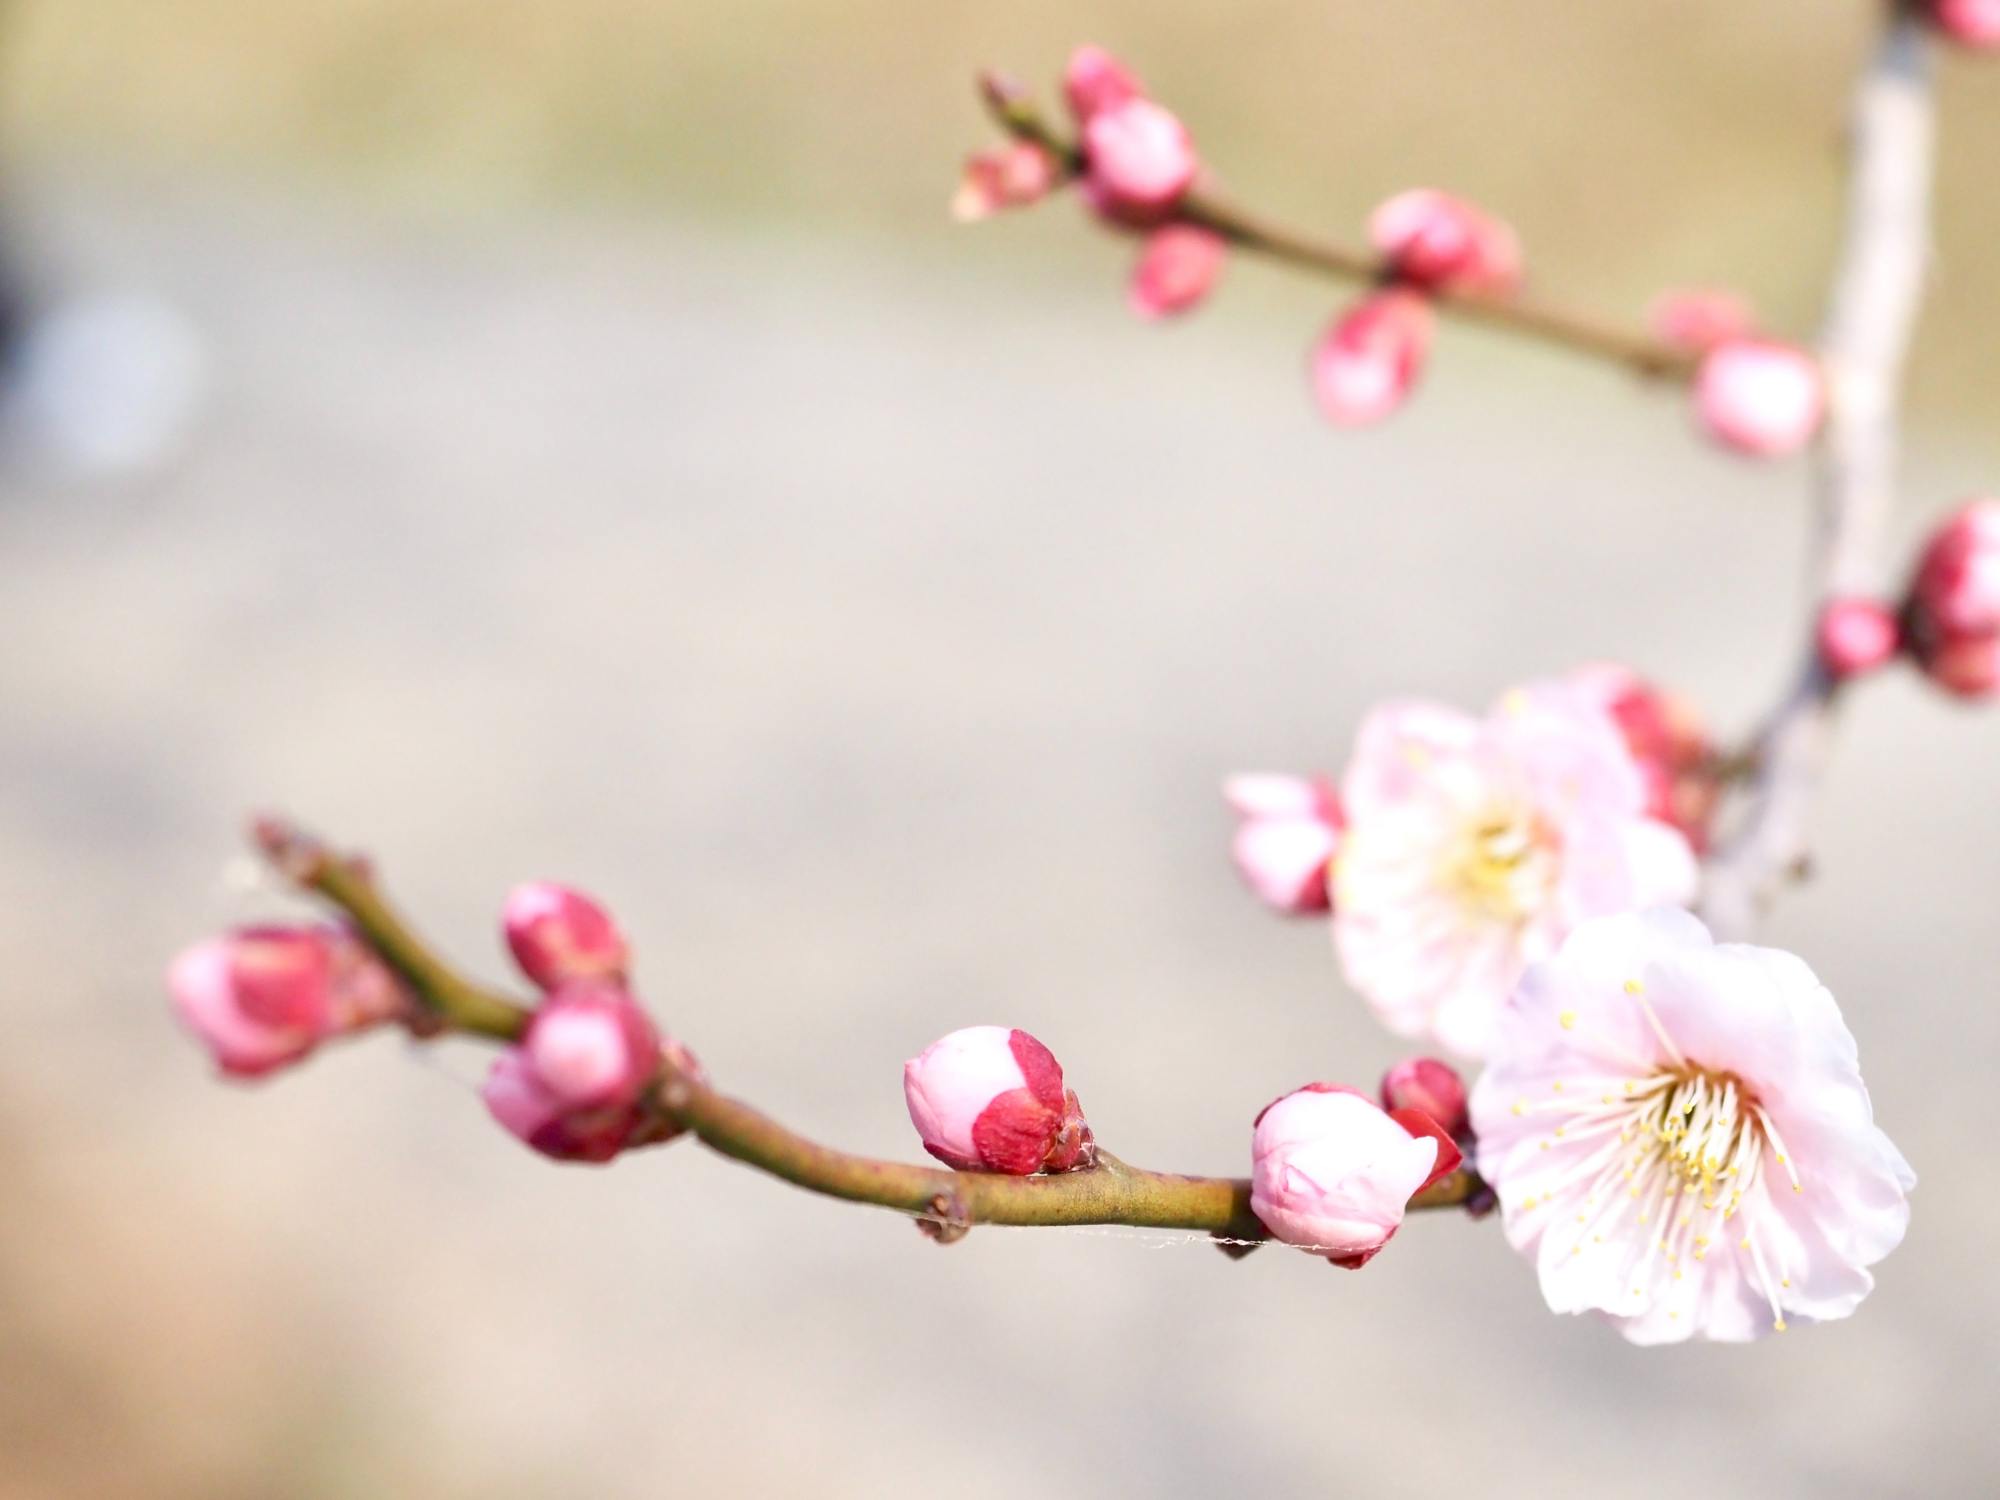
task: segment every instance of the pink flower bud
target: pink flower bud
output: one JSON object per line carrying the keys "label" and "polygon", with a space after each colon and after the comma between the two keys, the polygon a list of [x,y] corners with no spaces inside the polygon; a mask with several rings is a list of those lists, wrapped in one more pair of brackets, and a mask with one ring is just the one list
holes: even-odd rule
{"label": "pink flower bud", "polygon": [[1080,124],[1086,124],[1099,112],[1122,105],[1142,96],[1144,91],[1135,75],[1103,48],[1086,44],[1075,51],[1067,64],[1064,77],[1065,95],[1072,113]]}
{"label": "pink flower bud", "polygon": [[1824,411],[1824,385],[1818,364],[1807,352],[1794,346],[1755,338],[1739,338],[1718,344],[1703,358],[1695,377],[1696,414],[1711,437],[1744,454],[1763,457],[1781,456],[1801,449],[1818,430]]}
{"label": "pink flower bud", "polygon": [[1224,782],[1224,796],[1241,820],[1232,844],[1232,855],[1239,871],[1259,899],[1278,912],[1297,916],[1330,910],[1329,866],[1339,841],[1342,822],[1336,789],[1326,779],[1262,773],[1233,775]]}
{"label": "pink flower bud", "polygon": [[1089,186],[1096,191],[1093,201],[1113,214],[1129,209],[1142,214],[1166,210],[1190,187],[1198,167],[1194,146],[1184,126],[1170,111],[1144,98],[1135,98],[1098,108],[1085,122],[1082,140]]}
{"label": "pink flower bud", "polygon": [[1648,816],[1681,830],[1697,853],[1704,848],[1719,789],[1712,774],[1712,746],[1700,715],[1686,700],[1660,689],[1628,667],[1613,663],[1593,663],[1568,673],[1566,680],[1600,705],[1611,718],[1629,748],[1646,788]]}
{"label": "pink flower bud", "polygon": [[305,1057],[334,1027],[332,964],[325,928],[255,927],[242,929],[191,947],[173,960],[168,973],[169,994],[181,1018],[208,1048],[225,1074],[244,1078],[262,1075]]}
{"label": "pink flower bud", "polygon": [[1985,697],[2000,691],[2000,498],[1984,498],[1966,504],[1932,535],[1920,558],[1906,611],[1911,649],[1927,674],[1939,685],[1963,697]]}
{"label": "pink flower bud", "polygon": [[1399,1062],[1386,1072],[1380,1083],[1380,1097],[1384,1111],[1413,1110],[1427,1117],[1451,1137],[1460,1137],[1468,1130],[1467,1093],[1460,1075],[1448,1064],[1432,1057],[1412,1057]]}
{"label": "pink flower bud", "polygon": [[1027,1033],[998,1026],[976,1026],[949,1033],[904,1065],[904,1087],[910,1116],[928,1153],[956,1169],[1028,1175],[1044,1169],[1057,1173],[1090,1162],[1092,1138],[1073,1091],[1065,1090],[1062,1069],[1048,1049]]}
{"label": "pink flower bud", "polygon": [[1131,280],[1129,299],[1134,311],[1147,319],[1158,319],[1190,310],[1206,297],[1219,278],[1226,259],[1226,242],[1214,232],[1191,224],[1170,223],[1147,235]]}
{"label": "pink flower bud", "polygon": [[1357,1269],[1378,1253],[1400,1226],[1408,1200],[1431,1182],[1455,1169],[1461,1158],[1456,1146],[1427,1118],[1410,1110],[1394,1119],[1357,1091],[1333,1084],[1313,1083],[1280,1098],[1259,1114],[1254,1126],[1251,1209],[1276,1239],[1322,1255],[1343,1268]]}
{"label": "pink flower bud", "polygon": [[1983,49],[2000,47],[2000,0],[1934,0],[1932,11],[1935,24],[1952,39],[1968,47]]}
{"label": "pink flower bud", "polygon": [[1369,222],[1370,238],[1396,276],[1415,285],[1427,288],[1503,293],[1518,287],[1522,271],[1520,244],[1512,228],[1464,200],[1432,189],[1412,189],[1387,200],[1374,211]]}
{"label": "pink flower bud", "polygon": [[952,216],[962,223],[980,220],[1007,209],[1031,205],[1047,195],[1057,182],[1057,169],[1053,157],[1041,146],[1026,142],[1019,142],[968,157],[960,185],[951,203]]}
{"label": "pink flower bud", "polygon": [[1363,426],[1384,420],[1403,403],[1420,375],[1434,328],[1434,314],[1426,298],[1406,288],[1390,287],[1368,294],[1338,318],[1313,349],[1310,364],[1312,387],[1322,414],[1341,426]]}
{"label": "pink flower bud", "polygon": [[559,884],[536,882],[516,886],[505,899],[502,916],[505,939],[521,969],[543,989],[553,989],[571,979],[622,979],[630,958],[625,938],[605,909],[588,896]]}
{"label": "pink flower bud", "polygon": [[664,1055],[673,1066],[698,1079],[705,1077],[697,1060],[676,1042],[661,1039],[634,997],[617,985],[582,981],[563,986],[538,1008],[520,1042],[498,1057],[481,1091],[490,1113],[511,1133],[542,1154],[568,1161],[603,1162],[627,1149],[672,1138],[679,1131],[646,1109],[643,1096]]}
{"label": "pink flower bud", "polygon": [[1900,649],[1900,627],[1890,607],[1874,599],[1850,598],[1832,600],[1823,606],[1816,623],[1816,649],[1824,670],[1835,680],[1843,680],[1875,670],[1892,660]]}
{"label": "pink flower bud", "polygon": [[1722,343],[1750,336],[1755,322],[1748,301],[1730,291],[1689,289],[1665,292],[1655,301],[1650,319],[1658,336],[1689,351],[1704,352]]}

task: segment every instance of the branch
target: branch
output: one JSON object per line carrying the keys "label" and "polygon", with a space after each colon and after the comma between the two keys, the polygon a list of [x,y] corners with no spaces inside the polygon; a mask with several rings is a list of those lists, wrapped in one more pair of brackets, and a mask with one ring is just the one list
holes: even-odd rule
{"label": "branch", "polygon": [[[1699,361],[1699,353],[1634,330],[1616,326],[1515,293],[1500,293],[1427,288],[1429,299],[1442,310],[1510,332],[1626,366],[1641,376],[1686,379]],[[1186,193],[1178,202],[1175,218],[1209,229],[1239,248],[1305,270],[1348,281],[1379,282],[1389,278],[1389,267],[1380,255],[1308,236],[1237,207],[1207,184]],[[1019,89],[990,80],[982,92],[993,118],[1013,136],[1049,151],[1072,175],[1081,171],[1082,163],[1076,144],[1061,137]]]}
{"label": "branch", "polygon": [[[1061,1174],[1018,1177],[872,1159],[818,1144],[664,1060],[650,1097],[663,1120],[687,1131],[720,1154],[812,1192],[915,1214],[943,1238],[954,1238],[975,1223],[1026,1226],[1120,1225],[1205,1232],[1225,1241],[1255,1244],[1269,1235],[1249,1209],[1249,1180],[1168,1174],[1132,1167],[1099,1149],[1095,1166]],[[255,844],[284,879],[340,909],[360,936],[409,986],[440,1028],[503,1041],[518,1038],[529,1016],[526,1007],[462,977],[409,928],[381,896],[367,868],[278,819],[260,819],[252,829]],[[1463,1168],[1442,1178],[1410,1202],[1412,1210],[1463,1206],[1483,1188],[1475,1173]]]}
{"label": "branch", "polygon": [[1755,772],[1742,822],[1708,867],[1705,907],[1718,929],[1742,934],[1807,857],[1809,815],[1828,757],[1838,688],[1811,645],[1814,620],[1828,599],[1873,593],[1881,533],[1894,498],[1902,369],[1921,299],[1928,258],[1934,133],[1929,26],[1915,4],[1896,4],[1874,55],[1858,83],[1851,122],[1851,174],[1845,242],[1820,345],[1828,380],[1828,415],[1819,446],[1817,524],[1811,571],[1813,599],[1805,660],[1793,685],[1754,739]]}

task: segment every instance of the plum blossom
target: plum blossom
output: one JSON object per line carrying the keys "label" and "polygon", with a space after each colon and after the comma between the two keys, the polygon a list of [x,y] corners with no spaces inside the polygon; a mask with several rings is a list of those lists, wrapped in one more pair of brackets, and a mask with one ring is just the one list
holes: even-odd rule
{"label": "plum blossom", "polygon": [[1647,815],[1647,784],[1613,720],[1589,694],[1567,682],[1549,681],[1514,690],[1484,719],[1420,702],[1391,703],[1364,721],[1339,793],[1347,824],[1334,864],[1334,938],[1346,976],[1393,1032],[1427,1036],[1465,1055],[1483,1055],[1501,1006],[1526,965],[1552,955],[1570,930],[1590,917],[1691,900],[1698,877],[1692,851],[1682,833]]}
{"label": "plum blossom", "polygon": [[956,1169],[1027,1175],[1043,1170],[1061,1172],[1092,1161],[1092,1137],[1073,1090],[1066,1089],[1061,1065],[1044,1045],[1024,1031],[989,1025],[964,1028],[946,1035],[904,1065],[904,1086],[909,1115],[928,1153]]}
{"label": "plum blossom", "polygon": [[1278,1099],[1258,1115],[1253,1130],[1252,1211],[1276,1239],[1321,1255],[1340,1267],[1357,1270],[1385,1246],[1400,1226],[1410,1197],[1458,1166],[1461,1153],[1437,1124],[1417,1110],[1385,1112],[1356,1090],[1316,1081]]}
{"label": "plum blossom", "polygon": [[1336,791],[1327,780],[1274,773],[1246,773],[1226,778],[1223,797],[1242,819],[1232,843],[1232,856],[1246,883],[1267,906],[1286,915],[1306,915],[1328,911],[1330,862],[1338,844],[1342,820]]}
{"label": "plum blossom", "polygon": [[1873,1288],[1869,1268],[1903,1239],[1915,1175],[1874,1119],[1853,1041],[1832,996],[1802,960],[1779,950],[1713,942],[1705,926],[1685,912],[1663,909],[1597,919],[1577,927],[1554,958],[1530,968],[1502,1011],[1470,1103],[1481,1173],[1499,1195],[1509,1243],[1536,1263],[1543,1293],[1553,1311],[1600,1313],[1634,1343],[1751,1339],[1799,1320],[1845,1318]]}

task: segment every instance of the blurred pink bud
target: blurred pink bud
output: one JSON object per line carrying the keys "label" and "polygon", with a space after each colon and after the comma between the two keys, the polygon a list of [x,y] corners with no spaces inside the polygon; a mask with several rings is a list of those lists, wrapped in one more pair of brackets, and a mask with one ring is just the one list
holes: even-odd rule
{"label": "blurred pink bud", "polygon": [[1695,377],[1696,414],[1709,434],[1725,445],[1748,455],[1768,457],[1792,454],[1809,442],[1819,427],[1824,409],[1824,384],[1818,364],[1808,352],[1791,345],[1754,338],[1738,338],[1716,345],[1702,360]]}
{"label": "blurred pink bud", "polygon": [[1199,165],[1188,131],[1170,111],[1144,98],[1133,98],[1100,108],[1086,119],[1082,139],[1088,182],[1095,191],[1093,202],[1115,214],[1122,210],[1156,212],[1169,208],[1191,185]]}
{"label": "blurred pink bud", "polygon": [[1275,1101],[1257,1116],[1253,1133],[1251,1210],[1276,1239],[1323,1255],[1335,1265],[1357,1270],[1384,1246],[1400,1226],[1410,1197],[1458,1166],[1461,1153],[1433,1122],[1411,1110],[1394,1119],[1357,1091],[1338,1085],[1314,1082]]}
{"label": "blurred pink bud", "polygon": [[1521,282],[1522,262],[1519,240],[1512,228],[1464,200],[1433,189],[1412,189],[1383,202],[1369,218],[1369,236],[1396,276],[1420,287],[1498,293],[1512,291]]}
{"label": "blurred pink bud", "polygon": [[1451,1137],[1463,1136],[1467,1128],[1467,1092],[1459,1073],[1445,1062],[1432,1057],[1412,1057],[1396,1064],[1385,1073],[1380,1083],[1380,1097],[1384,1111],[1413,1110],[1426,1116]]}
{"label": "blurred pink bud", "polygon": [[240,929],[189,948],[172,961],[167,975],[170,998],[185,1023],[208,1048],[223,1072],[238,1077],[257,1077],[305,1057],[334,1027],[332,964],[327,929],[316,928],[256,927]]}
{"label": "blurred pink bud", "polygon": [[1079,124],[1086,124],[1099,112],[1122,105],[1143,95],[1143,90],[1137,78],[1129,69],[1101,47],[1085,44],[1073,53],[1065,69],[1064,88],[1069,107]]}
{"label": "blurred pink bud", "polygon": [[502,922],[506,942],[524,973],[545,990],[575,979],[622,979],[630,959],[626,940],[608,912],[592,898],[570,888],[545,881],[515,886],[503,903]]}
{"label": "blurred pink bud", "polygon": [[1704,352],[1718,344],[1750,336],[1755,320],[1748,301],[1729,290],[1679,289],[1662,293],[1652,306],[1651,323],[1658,336],[1689,351]]}
{"label": "blurred pink bud", "polygon": [[538,1008],[520,1042],[502,1052],[482,1087],[482,1097],[494,1119],[532,1148],[555,1159],[601,1163],[632,1147],[670,1139],[680,1131],[645,1108],[644,1091],[660,1065],[662,1052],[674,1067],[700,1081],[705,1075],[695,1057],[671,1039],[662,1040],[634,997],[616,985],[578,981],[559,990]]}
{"label": "blurred pink bud", "polygon": [[1906,609],[1910,646],[1925,672],[1942,687],[1963,697],[1986,697],[2000,690],[2000,498],[1984,498],[1967,503],[1933,533],[1920,558]]}
{"label": "blurred pink bud", "polygon": [[1712,749],[1702,717],[1685,699],[1661,689],[1625,665],[1608,663],[1592,663],[1568,673],[1566,680],[1598,704],[1612,719],[1639,769],[1646,791],[1646,812],[1650,817],[1679,829],[1698,853],[1704,848],[1718,790],[1711,772]]}
{"label": "blurred pink bud", "polygon": [[1816,623],[1816,650],[1822,666],[1833,680],[1843,680],[1872,671],[1894,659],[1900,648],[1900,628],[1894,612],[1883,602],[1862,597],[1830,600],[1822,607]]}
{"label": "blurred pink bud", "polygon": [[1936,25],[1954,40],[1969,47],[1984,49],[2000,47],[2000,0],[1934,0],[1932,11]]}
{"label": "blurred pink bud", "polygon": [[976,1026],[949,1033],[904,1065],[904,1087],[910,1116],[928,1153],[956,1169],[1028,1175],[1044,1169],[1056,1173],[1090,1163],[1092,1138],[1073,1091],[1065,1090],[1062,1069],[1048,1049],[1027,1033],[998,1026]]}
{"label": "blurred pink bud", "polygon": [[1031,205],[1047,195],[1057,182],[1057,169],[1053,157],[1041,146],[1027,142],[1018,142],[968,157],[959,187],[951,203],[952,216],[962,223],[984,219],[1004,210]]}
{"label": "blurred pink bud", "polygon": [[1260,900],[1278,912],[1294,915],[1321,913],[1330,909],[1329,865],[1338,845],[1342,821],[1336,790],[1328,780],[1269,773],[1231,775],[1224,783],[1224,797],[1241,819],[1231,848],[1238,870]]}
{"label": "blurred pink bud", "polygon": [[568,1109],[588,1109],[637,1101],[658,1066],[659,1042],[657,1032],[636,999],[618,984],[574,980],[555,991],[535,1010],[519,1045],[525,1061],[556,1104]]}
{"label": "blurred pink bud", "polygon": [[1226,260],[1226,242],[1214,232],[1194,225],[1174,222],[1151,232],[1145,239],[1130,284],[1129,301],[1135,312],[1148,319],[1157,319],[1185,312],[1204,300],[1219,278]]}
{"label": "blurred pink bud", "polygon": [[1340,426],[1363,426],[1384,420],[1403,403],[1420,375],[1434,329],[1434,315],[1427,299],[1408,288],[1388,287],[1365,296],[1335,321],[1312,350],[1310,369],[1313,390],[1322,414]]}

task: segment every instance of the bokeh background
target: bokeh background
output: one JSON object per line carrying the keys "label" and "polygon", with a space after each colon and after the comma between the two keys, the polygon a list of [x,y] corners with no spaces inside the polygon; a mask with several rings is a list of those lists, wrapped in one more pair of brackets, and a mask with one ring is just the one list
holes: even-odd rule
{"label": "bokeh background", "polygon": [[[1120,305],[1128,250],[1063,204],[968,231],[943,215],[959,156],[987,137],[967,82],[989,62],[1047,82],[1079,39],[1129,54],[1246,198],[1335,231],[1414,181],[1463,189],[1517,222],[1541,286],[1633,319],[1663,284],[1738,284],[1781,331],[1811,328],[1839,214],[1841,106],[1875,9],[1863,0],[1156,3],[572,0],[17,0],[0,9],[0,234],[22,298],[0,483],[0,1495],[168,1497],[1486,1493],[1978,1494],[1994,1472],[2000,1170],[1984,1146],[1996,1009],[2000,718],[1952,709],[1901,677],[1857,693],[1821,819],[1819,876],[1772,923],[1844,999],[1884,1122],[1923,1175],[1911,1234],[1856,1319],[1743,1348],[1632,1349],[1595,1322],[1553,1319],[1493,1225],[1421,1220],[1361,1277],[1272,1249],[1239,1264],[1173,1236],[985,1229],[941,1252],[896,1217],[813,1201],[682,1145],[596,1171],[548,1166],[490,1126],[472,1094],[482,1054],[374,1039],[257,1089],[220,1086],[165,1012],[162,961],[209,928],[284,908],[235,854],[244,811],[280,806],[368,850],[439,943],[498,977],[497,901],[516,878],[567,878],[606,895],[636,934],[648,998],[729,1087],[835,1142],[908,1155],[897,1064],[953,1025],[1006,1020],[1051,1042],[1112,1149],[1152,1165],[1239,1172],[1255,1107],[1308,1076],[1369,1080],[1399,1052],[1338,982],[1322,931],[1270,920],[1235,885],[1216,780],[1237,767],[1336,768],[1365,706],[1391,692],[1483,703],[1510,681],[1598,656],[1632,660],[1740,729],[1775,690],[1797,645],[1805,467],[1745,467],[1699,445],[1674,394],[1473,329],[1446,332],[1422,401],[1380,433],[1323,429],[1302,390],[1302,350],[1341,292],[1241,262],[1213,307],[1164,333]],[[1954,498],[2000,485],[1999,62],[1946,61],[1938,271],[1914,366],[1903,544]]]}

